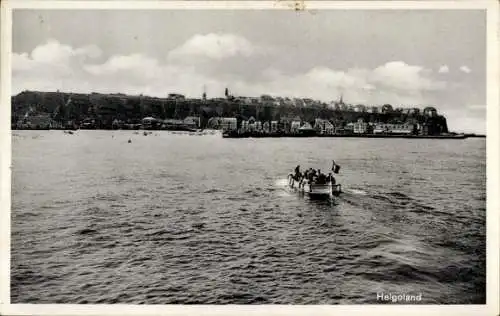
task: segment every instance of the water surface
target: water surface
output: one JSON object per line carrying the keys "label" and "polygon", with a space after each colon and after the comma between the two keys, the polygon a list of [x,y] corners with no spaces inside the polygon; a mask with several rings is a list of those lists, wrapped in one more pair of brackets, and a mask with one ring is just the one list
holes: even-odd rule
{"label": "water surface", "polygon": [[[486,186],[485,140],[369,139],[338,138],[222,139],[220,135],[196,136],[159,131],[147,136],[129,131],[77,131],[74,136],[58,131],[13,131],[11,303],[247,304],[352,304],[377,303],[376,292],[422,294],[422,304],[485,304],[485,208]],[[297,165],[328,170],[334,158],[343,168],[337,178],[346,193],[334,201],[313,201],[287,189],[286,175]]]}

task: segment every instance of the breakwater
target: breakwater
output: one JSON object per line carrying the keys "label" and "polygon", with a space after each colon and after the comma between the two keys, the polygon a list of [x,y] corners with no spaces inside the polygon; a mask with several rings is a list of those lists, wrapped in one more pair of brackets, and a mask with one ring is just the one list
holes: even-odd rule
{"label": "breakwater", "polygon": [[234,134],[223,134],[223,138],[285,138],[283,137],[292,138],[317,137],[326,137],[349,138],[395,138],[418,139],[465,139],[469,137],[483,137],[481,136],[469,136],[461,134],[453,135],[375,135],[350,135],[346,134],[320,135],[322,134],[314,135],[288,134],[244,134],[240,135]]}

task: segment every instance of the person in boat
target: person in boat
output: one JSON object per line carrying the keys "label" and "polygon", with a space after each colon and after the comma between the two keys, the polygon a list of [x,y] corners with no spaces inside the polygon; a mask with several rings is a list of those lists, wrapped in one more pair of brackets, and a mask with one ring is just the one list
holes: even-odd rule
{"label": "person in boat", "polygon": [[307,168],[304,172],[303,177],[304,178],[308,178],[309,171]]}
{"label": "person in boat", "polygon": [[309,173],[308,174],[308,180],[310,184],[314,182],[315,176],[315,170],[311,168]]}
{"label": "person in boat", "polygon": [[326,184],[326,178],[325,174],[321,173],[321,170],[318,169],[318,178],[317,180],[318,184]]}
{"label": "person in boat", "polygon": [[327,177],[327,182],[329,182],[333,185],[337,184],[336,183],[336,181],[332,173],[330,172]]}
{"label": "person in boat", "polygon": [[300,171],[300,165],[297,165],[297,166],[294,171],[295,171],[295,172],[294,176],[296,181],[301,181],[302,177],[302,173]]}
{"label": "person in boat", "polygon": [[305,184],[305,180],[308,179],[309,174],[310,170],[306,169],[302,175],[302,177],[300,179],[299,184],[299,188],[304,186]]}

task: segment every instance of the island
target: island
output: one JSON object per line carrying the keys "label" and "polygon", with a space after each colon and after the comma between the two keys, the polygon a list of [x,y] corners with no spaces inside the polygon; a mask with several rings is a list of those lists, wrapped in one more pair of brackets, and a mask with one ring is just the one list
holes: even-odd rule
{"label": "island", "polygon": [[277,97],[268,95],[254,97],[232,96],[226,88],[224,98],[207,98],[204,92],[200,98],[188,98],[178,93],[170,93],[164,98],[136,95],[93,93],[88,94],[63,92],[24,91],[11,97],[11,129],[121,129],[176,130],[195,131],[201,129],[221,129],[225,138],[264,137],[364,137],[433,138],[460,139],[482,135],[449,133],[446,118],[433,106],[418,107],[412,106],[403,106],[395,107],[389,104],[378,105],[350,104],[345,103],[342,98],[328,103],[308,98]]}

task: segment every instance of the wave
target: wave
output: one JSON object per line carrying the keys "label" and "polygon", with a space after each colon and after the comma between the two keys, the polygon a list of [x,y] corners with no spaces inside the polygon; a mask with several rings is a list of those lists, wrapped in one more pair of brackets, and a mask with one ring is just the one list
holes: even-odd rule
{"label": "wave", "polygon": [[350,188],[351,189],[347,189],[346,192],[356,195],[368,195],[368,192],[360,189]]}
{"label": "wave", "polygon": [[279,180],[275,180],[274,184],[276,185],[274,186],[283,187],[287,187],[289,182],[288,179],[277,179]]}

